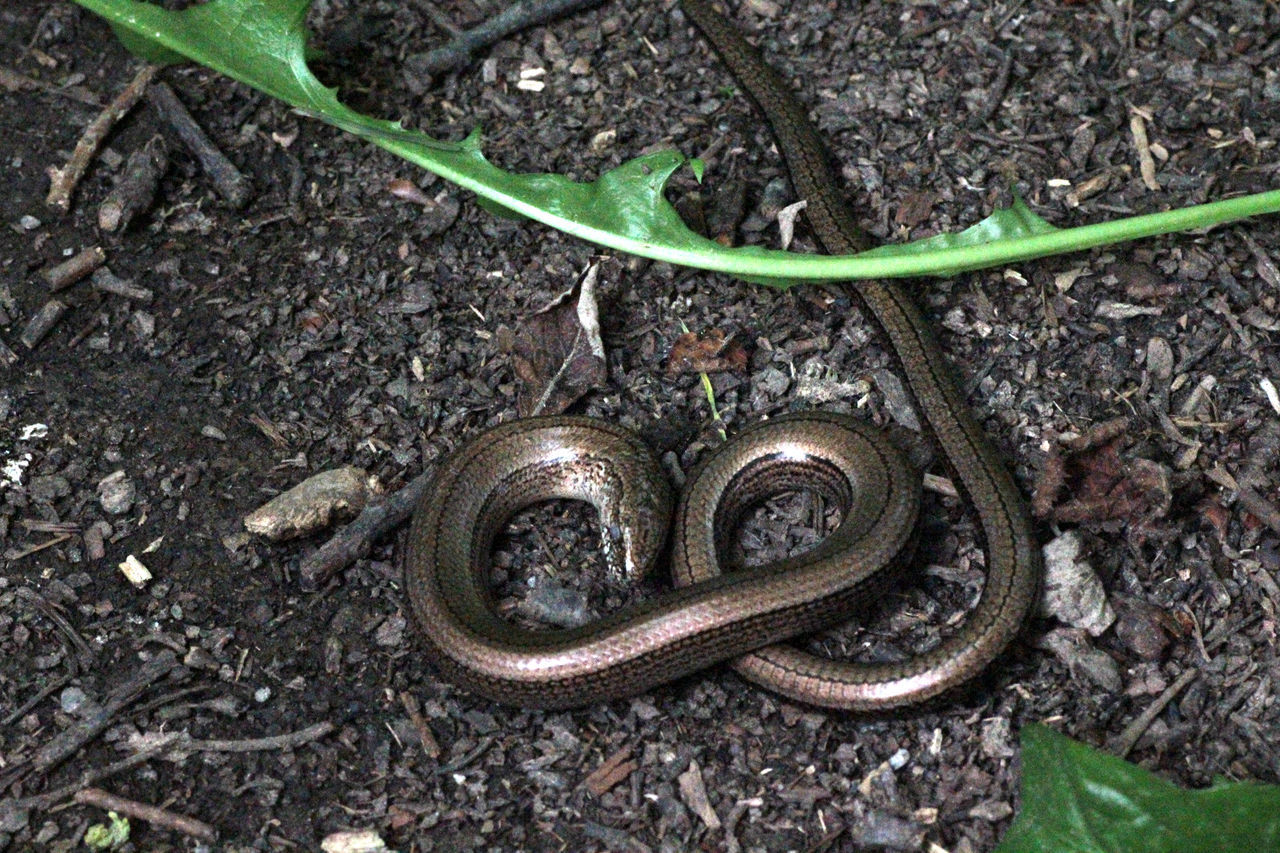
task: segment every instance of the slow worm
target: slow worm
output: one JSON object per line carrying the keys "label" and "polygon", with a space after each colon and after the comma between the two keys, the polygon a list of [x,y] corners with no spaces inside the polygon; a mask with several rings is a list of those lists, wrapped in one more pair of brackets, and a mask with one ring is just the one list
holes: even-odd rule
{"label": "slow worm", "polygon": [[[632,695],[727,659],[747,678],[797,700],[837,709],[885,709],[923,701],[973,678],[1006,648],[1019,631],[1038,592],[1041,565],[1023,497],[970,411],[923,316],[896,282],[858,282],[851,286],[890,343],[916,404],[963,496],[972,504],[986,550],[987,576],[981,597],[960,629],[929,651],[898,663],[865,665],[812,656],[782,642],[846,619],[852,606],[883,589],[909,550],[919,506],[919,477],[880,433],[849,417],[820,413],[789,415],[754,425],[709,455],[692,474],[674,515],[670,563],[676,590],[580,629],[522,630],[497,613],[486,580],[493,539],[515,511],[553,497],[585,500],[598,506],[606,557],[620,572],[638,576],[656,559],[666,532],[671,496],[661,469],[639,439],[619,427],[581,417],[534,418],[501,424],[472,440],[441,466],[411,525],[405,561],[405,586],[431,658],[451,679],[496,701],[534,707],[568,707]],[[682,10],[707,38],[765,115],[777,139],[811,226],[828,253],[853,253],[869,244],[843,201],[820,139],[778,75],[707,0],[682,0]],[[834,533],[806,554],[770,566],[721,574],[718,558],[745,511],[771,494],[809,488],[841,507],[844,519]]]}

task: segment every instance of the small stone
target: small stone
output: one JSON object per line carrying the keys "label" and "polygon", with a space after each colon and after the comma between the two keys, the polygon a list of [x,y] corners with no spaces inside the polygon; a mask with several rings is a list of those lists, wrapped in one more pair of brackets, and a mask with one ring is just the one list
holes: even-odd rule
{"label": "small stone", "polygon": [[41,475],[30,478],[28,490],[31,497],[40,502],[50,503],[60,498],[67,496],[71,491],[71,487],[66,478],[59,475]]}
{"label": "small stone", "polygon": [[347,466],[317,473],[273,499],[244,518],[245,528],[250,532],[278,541],[308,534],[328,526],[339,516],[357,515],[364,507],[371,493],[367,475],[362,469]]}
{"label": "small stone", "polygon": [[1131,652],[1140,659],[1146,661],[1156,661],[1162,657],[1169,643],[1169,637],[1160,622],[1160,613],[1158,609],[1142,601],[1127,597],[1118,597],[1115,603],[1118,616],[1114,629],[1117,639]]}
{"label": "small stone", "polygon": [[136,311],[132,316],[130,321],[132,330],[138,339],[144,341],[149,339],[154,336],[156,324],[155,316],[145,311]]}
{"label": "small stone", "polygon": [[403,615],[396,613],[390,616],[381,623],[375,632],[374,640],[377,645],[383,647],[397,647],[402,645],[407,621]]}
{"label": "small stone", "polygon": [[1093,647],[1086,633],[1079,629],[1061,628],[1042,635],[1037,645],[1049,650],[1071,670],[1073,677],[1083,677],[1113,694],[1122,691],[1123,684],[1118,666],[1112,658],[1104,652]]}
{"label": "small stone", "polygon": [[517,608],[521,614],[536,620],[560,627],[569,628],[579,627],[591,621],[592,615],[585,597],[582,593],[554,582],[543,582],[531,588]]}
{"label": "small stone", "polygon": [[995,800],[988,800],[980,803],[971,808],[968,813],[970,817],[993,822],[1005,819],[1012,815],[1013,809],[1007,802]]}
{"label": "small stone", "polygon": [[756,386],[757,390],[771,398],[775,398],[782,395],[791,384],[791,379],[779,369],[773,367],[769,367],[759,373],[756,379]]}
{"label": "small stone", "polygon": [[103,478],[97,485],[97,492],[99,501],[104,511],[110,514],[117,515],[124,514],[132,508],[136,498],[136,488],[123,470],[119,470]]}
{"label": "small stone", "polygon": [[1013,756],[1016,752],[1011,744],[1010,727],[1010,720],[1006,717],[997,717],[983,721],[981,741],[984,754],[993,759],[1005,759]]}
{"label": "small stone", "polygon": [[1090,563],[1081,557],[1082,541],[1078,531],[1073,530],[1059,536],[1043,547],[1045,580],[1041,611],[1044,615],[1054,616],[1066,624],[1086,630],[1093,636],[1101,635],[1115,620],[1115,614],[1107,599],[1105,588]]}
{"label": "small stone", "polygon": [[69,686],[62,691],[59,697],[60,706],[62,711],[70,715],[77,715],[78,711],[83,707],[87,699],[85,692],[80,688],[73,686]]}

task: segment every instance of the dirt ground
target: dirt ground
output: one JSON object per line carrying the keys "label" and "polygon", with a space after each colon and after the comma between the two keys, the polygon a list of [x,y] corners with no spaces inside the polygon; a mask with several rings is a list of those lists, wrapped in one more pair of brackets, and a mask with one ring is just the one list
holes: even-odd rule
{"label": "dirt ground", "polygon": [[[991,850],[1017,809],[1018,730],[1036,720],[1118,754],[1128,727],[1154,706],[1128,757],[1186,786],[1222,777],[1280,783],[1280,662],[1276,648],[1280,535],[1275,527],[1277,407],[1265,381],[1280,382],[1280,220],[1273,218],[913,285],[976,410],[1029,496],[1040,487],[1041,543],[1077,540],[1115,615],[1092,632],[1041,617],[977,685],[924,709],[874,716],[819,711],[780,700],[719,667],[637,698],[559,714],[501,708],[446,684],[421,657],[399,577],[401,528],[316,594],[301,590],[297,568],[334,530],[275,545],[244,530],[244,515],[311,474],[351,464],[393,492],[485,425],[515,417],[519,385],[505,335],[596,263],[608,379],[573,408],[637,427],[675,471],[719,441],[698,374],[666,370],[680,326],[735,335],[746,356],[711,378],[727,430],[794,408],[848,410],[889,426],[924,459],[929,446],[911,433],[886,345],[841,286],[768,288],[606,253],[537,225],[494,218],[453,186],[229,80],[189,66],[160,74],[253,187],[246,207],[233,209],[147,100],[118,125],[62,215],[45,205],[48,167],[62,164],[97,111],[137,70],[101,21],[69,3],[36,2],[0,6],[0,66],[49,86],[0,85],[0,142],[5,180],[0,235],[0,340],[17,359],[0,368],[0,782],[0,850],[70,850],[104,811],[57,796],[31,803],[108,767],[97,787],[211,824],[220,850],[311,850],[335,830],[369,827],[400,851],[713,851]],[[888,243],[971,225],[1018,192],[1053,225],[1072,225],[1280,187],[1280,9],[1261,0],[1146,3],[1049,0],[890,3],[731,2],[737,21],[799,87],[835,155],[864,226]],[[776,210],[794,200],[766,127],[673,3],[610,3],[505,39],[464,70],[432,81],[411,72],[414,56],[448,39],[432,15],[471,27],[503,3],[319,2],[311,17],[330,80],[354,106],[455,139],[482,125],[490,159],[506,168],[590,177],[641,152],[672,146],[708,161],[705,187],[678,174],[669,195],[690,222],[729,242],[777,244]],[[982,556],[962,504],[930,494],[921,569],[882,609],[816,643],[827,650],[885,661],[931,645],[956,625],[982,585]],[[553,506],[516,523],[500,555],[511,590],[548,577],[607,607],[619,595],[577,569],[595,567],[584,513]],[[131,154],[155,134],[167,135],[171,162],[152,207],[122,234],[99,233],[96,210]],[[767,555],[812,541],[806,500],[774,503],[745,536]],[[87,279],[53,295],[41,271],[94,244],[133,295],[105,292]],[[133,821],[132,850],[188,849],[192,834]],[[23,331],[52,297],[68,310],[32,347]],[[66,756],[48,746],[98,720],[100,732]],[[163,735],[184,737],[131,766],[111,767]],[[116,567],[132,554],[154,577],[135,589]],[[393,180],[419,184],[425,205],[392,194]],[[1148,186],[1136,140],[1140,124],[1155,176]]]}

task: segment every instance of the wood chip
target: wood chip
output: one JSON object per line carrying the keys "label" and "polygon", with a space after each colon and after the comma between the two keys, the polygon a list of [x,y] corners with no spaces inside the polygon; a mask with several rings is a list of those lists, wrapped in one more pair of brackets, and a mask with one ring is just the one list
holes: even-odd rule
{"label": "wood chip", "polygon": [[87,277],[106,262],[106,253],[100,245],[85,249],[68,259],[43,271],[42,275],[49,285],[52,292],[58,292]]}
{"label": "wood chip", "polygon": [[152,579],[152,575],[147,567],[135,555],[128,555],[125,560],[119,564],[119,568],[129,582],[136,588],[142,588]]}
{"label": "wood chip", "polygon": [[34,349],[58,323],[67,311],[68,305],[56,299],[49,299],[29,321],[20,335],[21,342],[29,349]]}
{"label": "wood chip", "polygon": [[1149,190],[1158,191],[1161,187],[1156,177],[1156,167],[1146,130],[1146,124],[1142,113],[1136,108],[1131,108],[1130,123],[1130,131],[1139,161],[1140,174],[1145,185]]}
{"label": "wood chip", "polygon": [[721,828],[721,821],[709,802],[700,768],[696,761],[690,761],[688,769],[678,777],[679,788],[686,805],[701,819],[708,829],[715,830]]}
{"label": "wood chip", "polygon": [[155,135],[140,148],[131,154],[119,179],[98,209],[98,224],[100,229],[106,232],[113,232],[127,227],[136,215],[151,206],[160,179],[168,167],[167,149],[163,136]]}
{"label": "wood chip", "polygon": [[584,787],[595,796],[600,796],[628,777],[638,768],[637,762],[631,759],[632,749],[629,745],[618,750],[608,758],[584,780]]}

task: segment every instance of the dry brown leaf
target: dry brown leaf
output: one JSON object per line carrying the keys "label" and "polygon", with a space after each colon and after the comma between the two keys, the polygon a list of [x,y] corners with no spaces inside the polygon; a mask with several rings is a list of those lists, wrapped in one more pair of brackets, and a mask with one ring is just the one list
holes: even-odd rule
{"label": "dry brown leaf", "polygon": [[712,329],[698,334],[687,332],[679,336],[673,343],[666,370],[668,377],[691,372],[745,372],[748,363],[749,355],[739,336],[735,333],[727,334],[722,329]]}
{"label": "dry brown leaf", "polygon": [[597,305],[593,291],[599,268],[593,265],[575,286],[561,294],[547,306],[527,318],[515,332],[499,330],[499,347],[511,356],[514,371],[522,383],[517,398],[517,407],[521,416],[562,413],[585,393],[603,385],[606,379],[605,355],[600,335]]}

